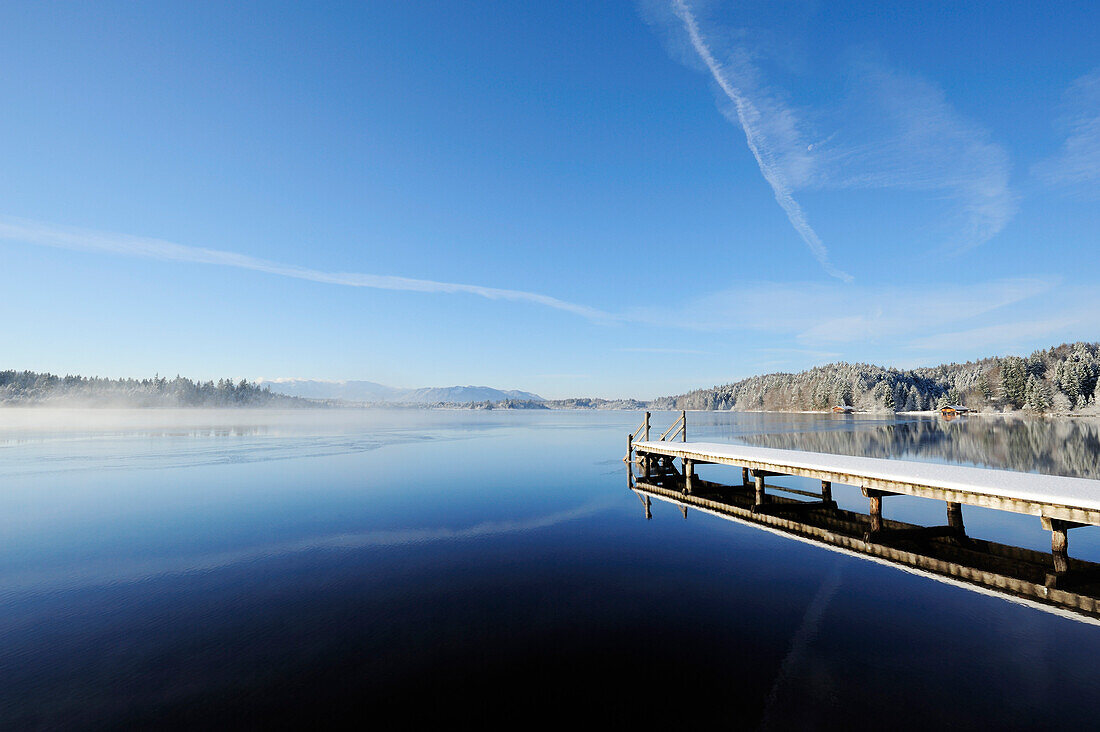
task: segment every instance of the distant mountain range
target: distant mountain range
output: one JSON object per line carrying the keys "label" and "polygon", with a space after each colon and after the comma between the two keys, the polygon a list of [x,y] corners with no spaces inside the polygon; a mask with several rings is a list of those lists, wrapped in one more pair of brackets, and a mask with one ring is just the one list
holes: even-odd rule
{"label": "distant mountain range", "polygon": [[545,400],[537,394],[516,390],[502,390],[484,386],[461,386],[402,389],[368,381],[327,381],[300,379],[282,379],[278,380],[261,380],[259,384],[278,394],[315,399],[328,399],[355,402],[409,404],[434,404],[438,403],[459,404],[512,400],[541,402]]}

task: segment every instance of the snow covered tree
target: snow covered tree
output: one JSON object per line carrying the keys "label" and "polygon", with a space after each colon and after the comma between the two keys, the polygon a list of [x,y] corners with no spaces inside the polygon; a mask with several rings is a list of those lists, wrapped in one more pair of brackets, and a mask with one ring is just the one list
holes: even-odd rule
{"label": "snow covered tree", "polygon": [[1020,408],[1024,405],[1027,395],[1026,389],[1028,376],[1026,367],[1022,359],[1015,357],[1005,358],[1001,365],[1003,387],[1005,398],[1009,405],[1014,408]]}
{"label": "snow covered tree", "polygon": [[918,411],[920,410],[919,395],[915,387],[911,385],[908,390],[905,403],[902,410],[908,412]]}

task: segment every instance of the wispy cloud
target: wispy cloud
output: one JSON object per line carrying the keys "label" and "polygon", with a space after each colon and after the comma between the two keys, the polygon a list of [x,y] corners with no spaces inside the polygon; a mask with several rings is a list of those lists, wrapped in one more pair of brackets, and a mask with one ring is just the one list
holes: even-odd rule
{"label": "wispy cloud", "polygon": [[869,286],[814,283],[756,283],[696,298],[677,308],[639,308],[628,312],[628,319],[655,325],[713,332],[748,330],[763,331],[776,336],[794,338],[795,342],[807,346],[864,343],[877,339],[906,338],[957,329],[953,325],[996,313],[1016,304],[1035,299],[1059,284],[1054,278],[1023,278],[971,283],[961,288],[951,284],[924,286],[873,285]]}
{"label": "wispy cloud", "polygon": [[1080,322],[1081,319],[1069,316],[1038,320],[1004,323],[952,332],[948,332],[915,339],[908,346],[913,349],[939,351],[955,348],[964,343],[968,348],[1008,348],[1014,350],[1024,350],[1037,339],[1048,339]]}
{"label": "wispy cloud", "polygon": [[945,211],[946,230],[940,233],[948,250],[961,251],[983,244],[1002,230],[1015,213],[1016,199],[1010,188],[1010,158],[1002,146],[991,141],[987,132],[957,112],[939,87],[921,77],[894,69],[878,58],[865,53],[853,53],[848,64],[850,93],[836,108],[823,111],[823,118],[837,127],[830,139],[816,147],[820,177],[810,183],[819,188],[897,189],[911,191],[932,191],[951,203]]}
{"label": "wispy cloud", "polygon": [[1100,67],[1076,80],[1066,92],[1062,117],[1059,121],[1059,126],[1065,135],[1060,151],[1054,156],[1035,165],[1032,170],[1033,174],[1045,183],[1091,197],[1100,195]]}
{"label": "wispy cloud", "polygon": [[958,113],[940,89],[925,79],[896,70],[869,53],[837,51],[845,56],[843,86],[846,91],[822,102],[815,99],[796,107],[791,94],[770,78],[761,62],[770,58],[783,66],[781,55],[789,50],[776,44],[777,33],[764,38],[760,32],[719,26],[705,27],[686,0],[670,0],[672,12],[693,53],[716,83],[724,99],[733,106],[725,114],[742,127],[760,169],[797,232],[827,272],[843,280],[851,279],[830,264],[829,253],[794,196],[799,190],[892,189],[934,192],[934,199],[949,202],[946,209],[929,220],[944,220],[949,228],[938,235],[948,249],[959,251],[980,245],[999,233],[1015,213],[1015,198],[1009,186],[1010,164],[1008,155],[984,130]]}
{"label": "wispy cloud", "polygon": [[769,104],[770,109],[764,109],[747,96],[735,80],[733,69],[718,62],[702,34],[695,16],[684,0],[673,0],[673,8],[686,30],[692,46],[723,93],[734,106],[736,118],[745,134],[748,145],[756,160],[762,174],[771,187],[775,197],[793,226],[824,270],[832,276],[845,281],[852,281],[850,275],[838,269],[830,262],[829,252],[814,229],[810,225],[803,210],[792,194],[792,185],[784,169],[777,161],[777,148],[768,132],[777,130],[789,135],[793,121],[780,104]]}
{"label": "wispy cloud", "polygon": [[710,351],[674,348],[658,348],[635,347],[631,348],[621,348],[615,349],[620,352],[639,353],[664,354],[679,354],[702,355],[714,355]]}
{"label": "wispy cloud", "polygon": [[141,258],[232,267],[326,284],[387,290],[472,295],[488,299],[529,303],[571,313],[598,322],[613,322],[618,317],[595,308],[569,302],[547,295],[525,291],[375,274],[328,272],[266,260],[228,251],[189,246],[159,239],[66,227],[16,218],[0,217],[0,239],[26,244]]}

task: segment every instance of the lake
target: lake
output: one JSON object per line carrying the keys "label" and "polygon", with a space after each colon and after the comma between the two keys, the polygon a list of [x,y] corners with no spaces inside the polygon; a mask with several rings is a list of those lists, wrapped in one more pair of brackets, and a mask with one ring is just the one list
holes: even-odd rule
{"label": "lake", "polygon": [[[1092,723],[1100,626],[837,552],[656,501],[650,521],[626,480],[626,436],[642,418],[635,412],[358,410],[6,410],[0,412],[0,723],[3,729],[191,728],[433,722],[500,725],[617,723],[646,726],[718,722],[740,728],[1031,727]],[[690,438],[974,465],[1100,478],[1100,423],[1090,421],[768,414],[688,413]],[[965,506],[971,536],[1049,552],[1050,539],[1037,518]],[[887,517],[929,525],[943,522],[944,504],[899,496],[886,503]],[[1070,555],[1100,562],[1100,528],[1073,532]],[[858,488],[836,485],[833,494],[841,508],[867,511]],[[700,466],[702,476],[740,480],[732,468]],[[655,413],[654,426],[671,424],[672,414]]]}

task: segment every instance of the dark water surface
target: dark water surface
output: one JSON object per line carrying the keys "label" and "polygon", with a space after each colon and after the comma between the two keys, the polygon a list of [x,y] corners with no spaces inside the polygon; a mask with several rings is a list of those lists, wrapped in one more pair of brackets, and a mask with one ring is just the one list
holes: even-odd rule
{"label": "dark water surface", "polygon": [[[86,414],[4,411],[0,420],[0,728],[257,727],[436,721],[485,725],[612,722],[647,727],[715,721],[737,728],[1044,727],[1062,723],[1095,726],[1100,627],[709,516],[654,502],[652,521],[628,487],[622,457],[640,414],[606,412],[98,412],[91,427]],[[1100,477],[1097,423],[971,418],[950,423],[926,418],[691,413],[690,438]],[[1036,518],[965,507],[967,528],[974,536],[1041,550],[1050,545]],[[899,496],[886,504],[887,517],[927,524],[942,523],[943,504]],[[1100,560],[1100,529],[1082,528],[1072,534],[1071,555]],[[840,507],[867,509],[858,489],[835,486]],[[719,466],[703,466],[702,477],[736,479]]]}

